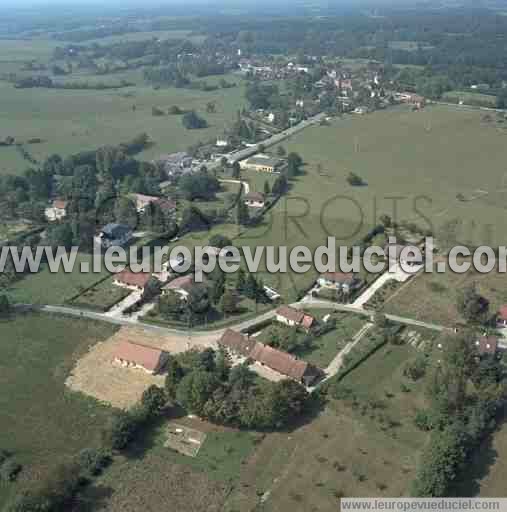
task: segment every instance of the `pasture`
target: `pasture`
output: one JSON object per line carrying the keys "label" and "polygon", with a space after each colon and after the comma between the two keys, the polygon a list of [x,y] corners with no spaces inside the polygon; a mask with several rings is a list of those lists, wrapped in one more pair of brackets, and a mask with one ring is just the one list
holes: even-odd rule
{"label": "pasture", "polygon": [[[507,196],[507,176],[505,165],[507,150],[503,125],[484,120],[484,113],[477,111],[465,111],[443,106],[430,105],[424,111],[414,112],[403,106],[362,116],[349,115],[333,120],[330,125],[309,128],[293,137],[285,145],[289,151],[298,151],[307,164],[305,168],[306,174],[295,181],[291,194],[292,210],[296,210],[296,201],[300,203],[299,211],[309,211],[299,222],[303,226],[314,227],[318,230],[314,236],[326,237],[324,226],[330,226],[345,240],[351,225],[358,228],[377,224],[380,214],[389,214],[398,221],[405,220],[436,231],[447,221],[456,217],[463,220],[462,241],[501,243],[503,239],[503,221]],[[346,182],[348,172],[356,172],[368,185],[354,188]],[[459,193],[471,200],[461,201],[456,197]],[[318,225],[320,214],[325,221]],[[394,197],[398,198],[394,209]]]}
{"label": "pasture", "polygon": [[[229,493],[237,481],[242,465],[252,452],[259,437],[255,434],[214,426],[208,423],[186,418],[176,419],[181,428],[194,430],[203,440],[202,445],[195,457],[182,455],[165,446],[167,439],[167,428],[173,424],[164,419],[129,448],[124,457],[116,457],[111,467],[94,484],[85,494],[83,502],[101,506],[112,512],[134,512],[141,509],[152,511],[169,509],[218,512],[223,510],[223,505]],[[90,510],[84,506],[76,511]]]}
{"label": "pasture", "polygon": [[488,300],[490,313],[494,314],[500,306],[507,303],[507,274],[494,271],[486,274],[481,274],[472,269],[464,274],[457,274],[450,271],[443,273],[423,273],[418,275],[397,291],[384,303],[384,312],[451,327],[460,322],[464,322],[457,310],[457,295],[465,286],[475,283],[480,294]]}
{"label": "pasture", "polygon": [[0,382],[2,389],[0,396],[0,409],[2,413],[2,427],[0,431],[0,448],[14,452],[16,458],[24,467],[18,482],[10,485],[0,482],[0,508],[2,508],[8,496],[35,481],[64,459],[87,447],[99,446],[101,430],[111,411],[97,402],[80,394],[69,392],[64,383],[69,372],[77,359],[93,344],[111,335],[116,328],[106,324],[82,320],[30,314],[2,320],[0,325]]}
{"label": "pasture", "polygon": [[[261,510],[268,512],[289,512],[295,510],[329,512],[338,510],[340,496],[407,496],[410,483],[414,477],[418,454],[427,437],[413,426],[413,412],[422,402],[421,386],[409,384],[411,392],[403,393],[400,389],[401,382],[407,382],[402,375],[403,364],[416,353],[407,346],[398,347],[388,346],[378,351],[343,380],[343,384],[358,390],[359,406],[354,407],[347,401],[330,400],[324,410],[290,432],[267,434],[254,453],[241,468],[239,484],[231,494],[224,508],[226,512]],[[382,409],[364,412],[363,405],[372,400],[382,401]],[[390,427],[378,421],[381,415],[388,419]]]}
{"label": "pasture", "polygon": [[27,274],[17,281],[13,283],[7,291],[9,296],[13,302],[21,303],[40,304],[64,304],[74,298],[82,292],[93,286],[106,278],[109,274],[104,266],[101,272],[97,273],[90,272],[82,273],[80,269],[82,263],[88,263],[92,269],[93,255],[84,253],[78,253],[74,267],[71,273],[64,272],[62,267],[58,273],[52,273],[47,265],[43,265],[39,273]]}
{"label": "pasture", "polygon": [[[144,84],[140,72],[127,72],[102,77],[83,75],[71,76],[72,80],[87,80],[91,82],[110,81],[117,83],[122,79],[134,80],[135,87],[112,90],[101,90],[15,89],[12,84],[0,81],[0,95],[3,101],[0,107],[0,138],[11,136],[22,142],[32,138],[39,138],[43,140],[42,144],[26,146],[31,154],[39,161],[56,152],[64,156],[86,150],[128,141],[140,133],[147,132],[154,144],[138,157],[149,161],[161,154],[184,150],[199,141],[215,140],[233,120],[236,113],[244,104],[243,86],[209,92],[187,89],[163,88],[156,90]],[[182,125],[180,116],[152,116],[152,108],[157,107],[165,110],[174,105],[186,110],[193,109],[205,118],[209,125],[207,129],[187,130]],[[0,148],[0,172],[17,174],[24,171],[29,165],[14,147]],[[210,114],[205,112],[207,102],[216,102],[216,113]],[[240,84],[241,77],[225,75],[225,79]],[[205,80],[210,84],[223,77],[209,77]]]}

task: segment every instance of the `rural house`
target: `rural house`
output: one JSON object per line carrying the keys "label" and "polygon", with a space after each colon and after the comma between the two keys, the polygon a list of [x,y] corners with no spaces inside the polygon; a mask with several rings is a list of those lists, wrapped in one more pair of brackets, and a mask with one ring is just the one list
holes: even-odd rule
{"label": "rural house", "polygon": [[251,340],[246,336],[238,332],[228,328],[223,334],[218,343],[219,346],[224,349],[232,355],[244,357],[248,358],[256,342]]}
{"label": "rural house", "polygon": [[294,380],[306,386],[313,384],[315,380],[321,376],[322,372],[320,369],[288,353],[254,341],[238,332],[227,329],[218,342],[219,346],[227,350],[230,354],[250,359]]}
{"label": "rural house", "polygon": [[483,336],[476,342],[476,346],[480,355],[495,355],[498,350],[498,338],[495,336]]}
{"label": "rural house", "polygon": [[141,194],[133,193],[127,196],[135,203],[136,211],[140,213],[144,212],[147,206],[152,203],[156,202],[159,198],[158,197]]}
{"label": "rural house", "polygon": [[278,173],[282,169],[285,164],[285,161],[281,159],[271,157],[267,155],[261,154],[256,155],[240,162],[241,169],[257,171],[261,172],[274,173]]}
{"label": "rural house", "polygon": [[312,316],[307,314],[303,311],[289,306],[284,306],[279,307],[276,311],[276,320],[279,322],[292,327],[301,327],[306,330],[309,330],[312,326],[316,320]]}
{"label": "rural house", "polygon": [[322,372],[316,367],[302,360],[300,360],[290,354],[276,349],[258,342],[255,345],[250,355],[251,359],[280,373],[306,386],[312,385]]}
{"label": "rural house", "polygon": [[263,208],[265,205],[265,199],[263,194],[259,192],[250,192],[244,196],[244,201],[247,206],[254,208]]}
{"label": "rural house", "polygon": [[497,313],[497,327],[499,328],[503,328],[507,327],[507,305],[502,305],[499,309]]}
{"label": "rural house", "polygon": [[157,198],[157,200],[153,203],[160,208],[165,215],[173,215],[176,211],[177,204],[174,200],[167,198]]}
{"label": "rural house", "polygon": [[47,220],[51,222],[60,220],[64,218],[67,214],[66,210],[68,202],[64,200],[59,199],[55,199],[52,203],[51,207],[46,208],[44,213]]}
{"label": "rural house", "polygon": [[113,279],[113,283],[118,286],[124,287],[126,288],[143,292],[147,284],[152,276],[150,273],[144,272],[135,273],[128,269],[124,269],[123,271],[116,274]]}
{"label": "rural house", "polygon": [[341,290],[345,293],[349,293],[361,285],[361,280],[356,276],[352,273],[332,272],[327,272],[320,275],[317,282],[321,287],[333,289],[337,290]]}
{"label": "rural house", "polygon": [[183,172],[192,168],[193,159],[188,153],[184,152],[179,152],[175,153],[162,155],[157,159],[156,163],[162,167],[167,175],[167,176],[171,178],[183,173]]}
{"label": "rural house", "polygon": [[179,277],[178,277],[167,284],[163,287],[162,293],[165,294],[171,292],[171,291],[177,293],[182,299],[186,299],[189,295],[192,288],[196,285],[195,280],[195,276],[191,274]]}
{"label": "rural house", "polygon": [[95,242],[105,249],[110,248],[108,247],[122,246],[128,243],[132,239],[133,233],[130,227],[126,225],[114,223],[110,223],[103,227],[100,233],[95,238]]}
{"label": "rural house", "polygon": [[114,352],[113,363],[117,364],[123,367],[137,369],[141,369],[151,374],[157,374],[163,369],[168,359],[169,354],[161,350],[151,347],[134,343],[127,340],[122,340],[118,343]]}

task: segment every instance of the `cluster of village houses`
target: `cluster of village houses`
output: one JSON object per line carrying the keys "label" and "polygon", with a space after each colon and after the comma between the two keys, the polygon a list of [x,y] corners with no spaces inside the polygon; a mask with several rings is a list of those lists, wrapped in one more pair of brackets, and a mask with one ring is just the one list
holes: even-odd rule
{"label": "cluster of village houses", "polygon": [[[253,337],[227,329],[218,342],[218,346],[226,350],[235,361],[247,361],[264,366],[282,375],[300,382],[306,386],[310,386],[323,375],[322,370],[288,353],[258,342]],[[156,373],[160,371],[167,356],[163,351],[141,345],[129,341],[118,345],[114,358],[114,362],[122,366],[133,368],[141,368],[151,373]],[[289,327],[292,327],[307,333],[318,324],[316,320],[311,314],[287,305],[280,305],[275,313],[274,321]],[[361,286],[361,280],[353,273],[327,272],[318,277],[317,282],[319,286],[334,290],[341,290],[348,294],[355,288]],[[192,273],[176,277],[170,271],[164,278],[168,281],[161,287],[161,294],[176,293],[182,301],[187,300],[193,286],[196,286],[195,277]],[[136,291],[142,292],[150,280],[154,276],[160,279],[160,275],[148,273],[134,273],[127,269],[115,275],[114,284]]]}

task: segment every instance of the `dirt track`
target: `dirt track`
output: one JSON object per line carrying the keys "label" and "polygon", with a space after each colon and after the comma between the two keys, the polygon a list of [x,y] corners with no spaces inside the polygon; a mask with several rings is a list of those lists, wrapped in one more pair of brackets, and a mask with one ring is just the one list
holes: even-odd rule
{"label": "dirt track", "polygon": [[67,386],[74,391],[78,391],[119,408],[128,408],[139,401],[144,390],[153,384],[163,386],[164,376],[154,376],[141,370],[120,367],[113,363],[115,349],[120,340],[127,339],[139,344],[155,347],[173,354],[183,352],[191,348],[201,349],[207,346],[215,346],[216,336],[200,337],[198,344],[192,339],[182,343],[181,336],[162,335],[136,328],[123,327],[109,339],[92,346],[87,354],[79,360],[66,382]]}

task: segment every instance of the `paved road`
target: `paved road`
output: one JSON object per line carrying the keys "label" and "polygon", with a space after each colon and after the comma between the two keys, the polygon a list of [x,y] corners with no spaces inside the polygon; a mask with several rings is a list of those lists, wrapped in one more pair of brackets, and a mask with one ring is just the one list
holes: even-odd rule
{"label": "paved road", "polygon": [[217,181],[222,182],[229,183],[238,184],[242,185],[244,194],[248,194],[250,191],[250,186],[248,182],[240,180],[230,179],[220,179]]}
{"label": "paved road", "polygon": [[[101,313],[79,308],[65,306],[43,305],[39,306],[31,305],[16,305],[17,309],[35,310],[48,313],[67,315],[112,323],[118,325],[138,327],[163,334],[180,335],[186,338],[191,337],[207,337],[215,335],[219,337],[228,328],[243,331],[267,320],[275,316],[275,309],[270,310],[255,317],[233,325],[213,330],[183,330],[160,326],[139,321],[135,318],[127,317],[113,317],[105,313]],[[310,308],[329,309],[363,315],[373,320],[374,312],[356,308],[350,305],[340,304],[329,301],[306,297],[301,301],[290,305],[298,308]],[[443,326],[394,315],[385,315],[388,319],[398,323],[426,328],[431,330],[442,331],[448,329]]]}
{"label": "paved road", "polygon": [[[302,121],[296,125],[270,137],[262,141],[257,145],[233,152],[228,155],[228,160],[231,164],[237,161],[243,160],[259,152],[259,146],[261,145],[267,148],[277,144],[283,141],[293,135],[309,127],[319,123],[323,119],[326,117],[326,113],[321,113],[306,120]],[[207,162],[206,165],[208,169],[212,170],[212,169],[221,165],[221,158],[211,162]]]}

